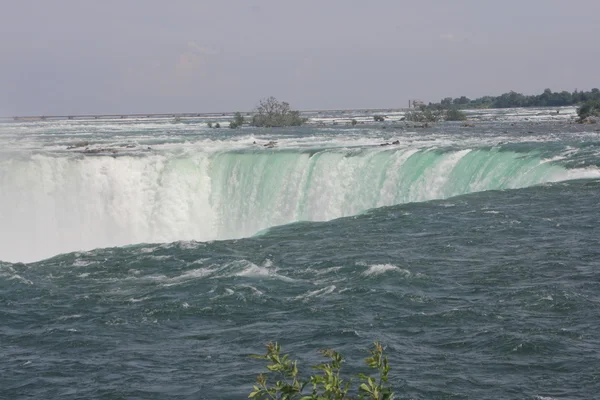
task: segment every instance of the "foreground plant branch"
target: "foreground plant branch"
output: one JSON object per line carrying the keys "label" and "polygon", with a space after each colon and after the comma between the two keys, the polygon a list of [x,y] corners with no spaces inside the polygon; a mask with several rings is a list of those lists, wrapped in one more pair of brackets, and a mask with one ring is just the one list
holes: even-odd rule
{"label": "foreground plant branch", "polygon": [[[379,342],[375,342],[369,350],[371,356],[364,360],[368,367],[377,371],[377,377],[361,374],[357,376],[359,384],[358,388],[354,388],[352,379],[345,380],[340,373],[344,360],[341,354],[331,349],[320,350],[321,354],[329,360],[312,367],[317,373],[304,380],[299,377],[299,372],[296,361],[291,361],[288,354],[281,354],[281,346],[277,343],[268,343],[266,355],[251,355],[251,357],[268,361],[266,367],[269,372],[259,374],[257,381],[248,397],[254,399],[289,400],[342,400],[349,399],[390,400],[394,399],[394,394],[387,384],[390,367],[383,347]],[[350,393],[355,393],[359,397],[351,397]],[[270,384],[270,379],[275,382]]]}

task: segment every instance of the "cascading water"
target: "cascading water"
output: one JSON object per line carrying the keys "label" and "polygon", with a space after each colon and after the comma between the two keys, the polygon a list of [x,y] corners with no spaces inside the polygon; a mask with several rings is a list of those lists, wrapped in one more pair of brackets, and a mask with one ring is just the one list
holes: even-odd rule
{"label": "cascading water", "polygon": [[533,153],[524,154],[496,149],[446,150],[364,148],[351,150],[331,149],[318,151],[282,150],[199,152],[189,155],[177,155],[165,152],[151,155],[109,157],[35,155],[1,161],[0,178],[0,222],[5,228],[0,231],[0,259],[12,261],[32,261],[64,252],[147,242],[170,242],[178,240],[207,240],[246,237],[272,226],[303,220],[322,221],[356,214],[371,208],[410,202],[444,198],[477,191],[525,187],[546,182],[597,176],[597,170],[570,170],[543,160]]}

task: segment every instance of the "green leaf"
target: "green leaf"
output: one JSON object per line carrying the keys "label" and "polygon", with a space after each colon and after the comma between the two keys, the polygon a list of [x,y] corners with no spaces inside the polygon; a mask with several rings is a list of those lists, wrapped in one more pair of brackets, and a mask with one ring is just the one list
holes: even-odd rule
{"label": "green leaf", "polygon": [[365,392],[371,393],[371,391],[368,385],[367,387],[367,384],[363,383],[359,386],[359,390],[361,390]]}

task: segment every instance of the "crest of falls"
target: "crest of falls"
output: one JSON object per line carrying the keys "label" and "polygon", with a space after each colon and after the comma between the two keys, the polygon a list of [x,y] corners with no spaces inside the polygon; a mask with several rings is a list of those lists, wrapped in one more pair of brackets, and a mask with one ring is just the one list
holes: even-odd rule
{"label": "crest of falls", "polygon": [[65,252],[146,242],[170,242],[178,240],[209,240],[248,237],[268,227],[304,220],[321,221],[357,214],[371,208],[444,198],[478,191],[526,187],[546,182],[597,176],[598,170],[570,169],[540,158],[534,153],[520,153],[495,149],[451,150],[383,149],[302,151],[298,150],[203,152],[185,156],[166,153],[145,156],[89,157],[54,156],[38,154],[0,162],[0,223],[9,229],[0,229],[0,259],[11,261],[32,261]]}

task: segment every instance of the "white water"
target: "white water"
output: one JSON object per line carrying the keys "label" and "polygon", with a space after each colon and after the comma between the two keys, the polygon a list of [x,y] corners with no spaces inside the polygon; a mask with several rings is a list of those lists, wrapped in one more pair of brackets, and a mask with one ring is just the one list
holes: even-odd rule
{"label": "white water", "polygon": [[295,150],[273,151],[260,150],[179,155],[168,153],[139,156],[103,157],[41,154],[0,160],[0,259],[8,261],[33,261],[65,252],[146,242],[170,242],[180,240],[208,240],[247,237],[271,226],[302,220],[322,221],[356,214],[373,207],[442,198],[482,190],[524,187],[545,182],[600,176],[597,170],[569,170],[532,156],[492,150],[465,150],[446,152],[427,150],[374,148],[350,150],[328,150],[312,153]]}

